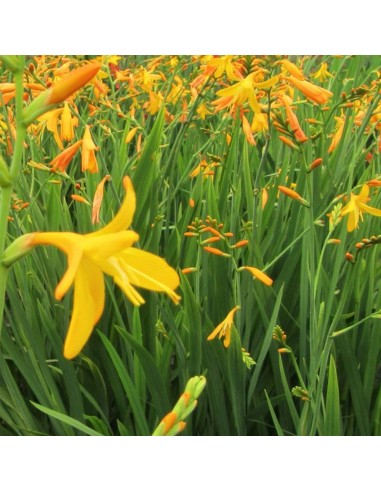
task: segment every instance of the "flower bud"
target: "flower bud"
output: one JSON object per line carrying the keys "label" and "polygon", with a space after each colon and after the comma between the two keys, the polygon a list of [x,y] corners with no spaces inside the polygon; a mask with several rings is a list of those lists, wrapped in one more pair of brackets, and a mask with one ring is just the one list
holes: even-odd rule
{"label": "flower bud", "polygon": [[31,241],[31,240],[35,233],[30,233],[19,237],[5,250],[1,259],[1,263],[6,267],[10,267],[13,263],[21,258],[27,254],[32,250],[34,246]]}

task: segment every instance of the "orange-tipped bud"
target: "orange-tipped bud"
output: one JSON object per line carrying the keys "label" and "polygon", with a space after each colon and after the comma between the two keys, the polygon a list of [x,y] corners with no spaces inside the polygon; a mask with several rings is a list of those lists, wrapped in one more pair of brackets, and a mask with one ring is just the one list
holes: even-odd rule
{"label": "orange-tipped bud", "polygon": [[239,241],[231,247],[234,248],[238,248],[246,246],[249,242],[248,240],[243,240]]}
{"label": "orange-tipped bud", "polygon": [[65,100],[79,89],[88,83],[96,74],[102,65],[98,62],[92,62],[75,70],[55,84],[50,90],[50,93],[45,103],[49,105],[57,104]]}
{"label": "orange-tipped bud", "polygon": [[83,203],[89,205],[91,204],[85,199],[85,198],[81,196],[76,194],[72,194],[71,197],[72,199],[81,203]]}
{"label": "orange-tipped bud", "polygon": [[189,206],[192,208],[194,208],[195,204],[195,202],[193,198],[190,198],[189,201]]}
{"label": "orange-tipped bud", "polygon": [[289,197],[298,201],[305,206],[308,207],[310,206],[308,202],[303,198],[295,191],[289,188],[280,185],[278,188],[282,193]]}
{"label": "orange-tipped bud", "polygon": [[345,255],[345,259],[350,262],[352,263],[356,263],[355,262],[354,256],[351,253],[347,252]]}
{"label": "orange-tipped bud", "polygon": [[200,243],[202,244],[207,244],[216,242],[220,240],[220,237],[215,236],[211,236],[213,237],[208,238],[205,240]]}
{"label": "orange-tipped bud", "polygon": [[285,353],[289,353],[291,352],[290,349],[286,348],[279,348],[278,351],[278,353],[282,354]]}
{"label": "orange-tipped bud", "polygon": [[202,232],[210,232],[214,235],[219,237],[219,238],[221,237],[221,233],[212,227],[208,226],[210,227],[207,227],[203,228]]}
{"label": "orange-tipped bud", "polygon": [[292,141],[292,140],[287,137],[281,135],[277,137],[286,145],[294,149],[298,149],[298,148]]}
{"label": "orange-tipped bud", "polygon": [[184,268],[180,271],[184,274],[192,273],[197,271],[197,268],[193,267],[186,267],[188,268]]}
{"label": "orange-tipped bud", "polygon": [[340,241],[342,240],[333,238],[331,239],[330,239],[326,242],[329,244],[339,244],[342,242]]}
{"label": "orange-tipped bud", "polygon": [[311,163],[307,171],[308,172],[310,172],[317,167],[320,166],[323,160],[322,158],[317,158]]}
{"label": "orange-tipped bud", "polygon": [[200,234],[193,232],[188,232],[188,231],[184,233],[184,236],[189,237],[196,237]]}
{"label": "orange-tipped bud", "polygon": [[228,254],[216,248],[205,246],[203,249],[207,252],[211,253],[218,256],[230,257],[231,255]]}

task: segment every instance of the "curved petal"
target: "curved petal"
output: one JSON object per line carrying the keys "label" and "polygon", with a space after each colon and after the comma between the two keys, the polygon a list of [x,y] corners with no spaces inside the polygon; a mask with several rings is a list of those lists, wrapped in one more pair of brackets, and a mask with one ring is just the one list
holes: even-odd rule
{"label": "curved petal", "polygon": [[88,340],[92,332],[95,325],[99,320],[103,312],[105,296],[104,280],[102,271],[88,259],[83,258],[74,281],[74,301],[72,317],[66,338],[64,348],[64,357],[71,359],[78,355]]}
{"label": "curved petal", "polygon": [[99,230],[86,236],[95,236],[117,232],[125,230],[131,225],[132,219],[135,212],[136,204],[136,196],[133,187],[132,183],[129,177],[125,176],[123,180],[123,185],[126,192],[126,195],[122,204],[119,210],[115,216],[106,226]]}
{"label": "curved petal", "polygon": [[68,258],[68,268],[56,288],[55,293],[56,300],[61,300],[70,287],[73,282],[77,272],[83,253],[82,245],[84,241],[84,236],[73,233],[49,232],[44,232],[42,233],[34,233],[31,237],[30,244],[34,246],[39,245],[51,245],[56,247],[65,253]]}
{"label": "curved petal", "polygon": [[173,290],[179,286],[179,277],[176,271],[167,264],[165,260],[153,254],[132,247],[117,256],[119,263],[126,273],[131,284],[150,290],[161,292],[165,292],[175,303],[179,303],[180,297]]}
{"label": "curved petal", "polygon": [[360,216],[357,208],[355,207],[353,211],[348,215],[347,227],[347,231],[350,232],[351,232],[358,226],[359,218]]}
{"label": "curved petal", "polygon": [[366,184],[365,183],[362,187],[360,192],[357,198],[360,202],[365,202],[369,200],[368,198],[369,194],[369,186]]}
{"label": "curved petal", "polygon": [[369,206],[363,203],[360,203],[359,205],[359,209],[363,212],[370,214],[374,216],[381,216],[381,210]]}

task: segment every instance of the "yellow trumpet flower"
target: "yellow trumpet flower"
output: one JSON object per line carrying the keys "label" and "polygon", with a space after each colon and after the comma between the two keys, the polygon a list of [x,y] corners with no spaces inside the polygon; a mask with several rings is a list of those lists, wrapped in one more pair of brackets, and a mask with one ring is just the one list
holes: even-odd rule
{"label": "yellow trumpet flower", "polygon": [[225,319],[221,322],[207,338],[208,341],[212,340],[219,334],[219,338],[224,337],[224,345],[226,348],[230,345],[231,337],[231,329],[233,324],[233,320],[235,312],[240,309],[240,306],[235,306],[228,314]]}
{"label": "yellow trumpet flower", "polygon": [[122,182],[127,194],[119,211],[108,225],[95,232],[84,235],[70,232],[37,232],[24,236],[27,242],[26,247],[41,245],[54,245],[68,256],[68,268],[55,290],[55,298],[60,301],[74,282],[74,299],[73,312],[64,347],[64,356],[69,359],[73,358],[82,350],[104,310],[105,296],[104,274],[110,275],[134,305],[138,306],[145,302],[134,286],[158,292],[164,292],[177,304],[181,298],[173,291],[179,284],[178,274],[161,258],[153,254],[131,247],[140,238],[136,232],[126,230],[131,224],[136,204],[136,196],[130,179],[126,176]]}
{"label": "yellow trumpet flower", "polygon": [[381,210],[366,205],[366,202],[370,200],[369,195],[369,186],[366,184],[364,184],[361,189],[359,196],[351,193],[351,197],[349,202],[341,211],[341,216],[348,215],[347,230],[348,232],[352,232],[356,228],[358,228],[358,223],[360,219],[363,220],[363,213],[367,213],[372,215],[381,217]]}

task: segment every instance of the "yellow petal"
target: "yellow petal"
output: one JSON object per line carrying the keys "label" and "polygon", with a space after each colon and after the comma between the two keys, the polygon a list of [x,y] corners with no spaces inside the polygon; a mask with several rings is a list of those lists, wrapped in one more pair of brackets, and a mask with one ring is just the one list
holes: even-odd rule
{"label": "yellow petal", "polygon": [[88,259],[83,258],[74,281],[74,303],[72,316],[64,347],[64,357],[71,359],[78,355],[88,340],[92,332],[95,325],[99,320],[104,308],[105,293],[104,288],[104,281],[102,271]]}
{"label": "yellow petal", "polygon": [[208,341],[214,339],[219,333],[222,329],[225,322],[225,320],[219,324],[207,338]]}
{"label": "yellow petal", "polygon": [[369,206],[363,203],[359,203],[358,206],[361,211],[372,215],[375,216],[381,216],[381,210]]}
{"label": "yellow petal", "polygon": [[357,210],[354,210],[353,212],[348,215],[347,227],[347,231],[350,232],[352,232],[357,226],[359,218],[359,215]]}
{"label": "yellow petal", "polygon": [[271,286],[273,282],[273,280],[260,270],[254,267],[245,266],[243,268],[249,271],[252,275],[263,283],[268,286]]}
{"label": "yellow petal", "polygon": [[165,292],[175,303],[179,303],[180,297],[173,291],[179,284],[179,277],[175,270],[166,263],[165,260],[153,254],[134,248],[129,248],[117,256],[121,266],[125,271],[131,284],[150,290],[161,292]]}
{"label": "yellow petal", "polygon": [[135,212],[136,204],[136,196],[133,187],[132,183],[129,177],[125,176],[123,180],[123,185],[126,192],[125,198],[119,210],[115,216],[106,226],[99,230],[86,236],[88,237],[102,235],[122,231],[127,229],[130,225],[132,221],[133,216]]}
{"label": "yellow petal", "polygon": [[361,189],[360,194],[359,194],[357,199],[361,202],[363,202],[367,201],[369,194],[369,186],[366,184],[364,184]]}

